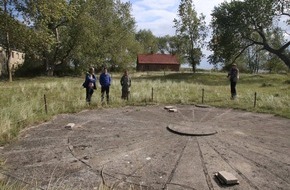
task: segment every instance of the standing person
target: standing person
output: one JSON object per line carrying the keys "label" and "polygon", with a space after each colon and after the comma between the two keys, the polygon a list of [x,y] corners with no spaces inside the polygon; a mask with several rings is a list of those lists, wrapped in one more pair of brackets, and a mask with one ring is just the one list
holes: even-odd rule
{"label": "standing person", "polygon": [[229,72],[227,77],[230,79],[231,93],[231,99],[235,99],[237,94],[236,89],[236,85],[239,78],[239,71],[236,64],[232,64],[232,67]]}
{"label": "standing person", "polygon": [[103,102],[104,98],[104,94],[106,91],[106,95],[107,103],[109,102],[109,94],[111,82],[111,77],[107,70],[106,66],[104,69],[103,67],[103,71],[100,76],[99,80],[101,87],[101,101]]}
{"label": "standing person", "polygon": [[96,89],[96,81],[97,79],[94,73],[94,69],[92,66],[90,69],[89,67],[89,71],[90,72],[86,73],[85,82],[83,83],[83,87],[86,88],[86,102],[91,103],[91,99],[92,95],[93,94],[95,89]]}
{"label": "standing person", "polygon": [[125,70],[123,76],[122,76],[120,81],[122,88],[122,94],[121,98],[125,100],[125,99],[128,100],[128,97],[130,93],[131,82],[131,78],[129,77],[128,72],[129,71]]}

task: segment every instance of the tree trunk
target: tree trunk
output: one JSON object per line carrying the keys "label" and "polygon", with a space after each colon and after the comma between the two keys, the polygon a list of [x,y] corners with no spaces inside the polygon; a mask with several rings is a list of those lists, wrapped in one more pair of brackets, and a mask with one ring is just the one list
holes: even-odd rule
{"label": "tree trunk", "polygon": [[[290,57],[286,55],[286,54],[285,48],[286,49],[285,47],[284,50],[285,51],[282,51],[274,49],[267,44],[264,44],[264,49],[274,54],[278,57],[286,64],[289,69],[290,69]],[[287,46],[288,47],[289,47],[288,45],[290,44],[288,41]],[[284,52],[285,52],[284,54],[283,52]]]}
{"label": "tree trunk", "polygon": [[289,57],[285,55],[280,53],[281,54],[276,54],[287,66],[289,70],[290,68],[290,57]]}
{"label": "tree trunk", "polygon": [[192,63],[192,69],[193,73],[196,73],[196,64],[194,63]]}
{"label": "tree trunk", "polygon": [[7,58],[6,62],[7,68],[7,72],[9,76],[9,82],[12,82],[12,69],[10,64],[11,54],[10,44],[9,33],[9,27],[8,20],[7,15],[8,17],[8,12],[7,8],[8,4],[7,0],[5,0],[3,1],[5,20],[6,36],[5,35],[6,44],[6,48],[5,46],[6,52],[6,58]]}

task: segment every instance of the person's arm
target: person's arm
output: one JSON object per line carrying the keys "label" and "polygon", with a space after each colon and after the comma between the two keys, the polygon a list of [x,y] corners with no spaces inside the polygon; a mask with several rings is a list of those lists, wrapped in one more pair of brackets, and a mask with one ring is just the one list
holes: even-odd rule
{"label": "person's arm", "polygon": [[102,73],[99,78],[99,82],[102,87],[103,85],[102,86],[103,83],[103,78]]}
{"label": "person's arm", "polygon": [[123,75],[120,80],[120,83],[122,87],[123,85]]}

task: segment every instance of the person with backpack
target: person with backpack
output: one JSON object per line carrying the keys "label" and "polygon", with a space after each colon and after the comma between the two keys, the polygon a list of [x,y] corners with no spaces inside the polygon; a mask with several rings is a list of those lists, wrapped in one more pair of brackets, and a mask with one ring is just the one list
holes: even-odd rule
{"label": "person with backpack", "polygon": [[93,94],[95,89],[96,89],[96,83],[97,79],[94,73],[94,69],[93,67],[89,68],[89,72],[87,74],[86,72],[85,81],[83,84],[83,87],[86,88],[86,101],[89,105],[91,102],[91,98]]}

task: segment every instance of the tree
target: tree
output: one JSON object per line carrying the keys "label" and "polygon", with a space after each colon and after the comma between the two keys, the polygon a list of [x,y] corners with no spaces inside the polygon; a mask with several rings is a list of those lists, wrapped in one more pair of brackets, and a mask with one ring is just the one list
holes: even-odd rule
{"label": "tree", "polygon": [[52,0],[48,1],[44,0],[25,0],[18,3],[18,10],[21,12],[26,24],[35,32],[35,44],[33,52],[38,55],[34,56],[42,60],[46,68],[48,75],[53,75],[55,69],[61,69],[71,67],[73,64],[76,72],[83,70],[91,66],[101,67],[103,65],[120,66],[133,60],[132,52],[136,51],[134,47],[136,43],[134,38],[135,26],[135,22],[130,13],[130,3],[123,3],[119,0],[106,0],[102,1],[90,0]]}
{"label": "tree", "polygon": [[163,54],[165,53],[174,54],[179,54],[180,47],[179,42],[177,36],[173,36],[165,35],[167,36],[159,37],[158,36],[157,41],[158,51]]}
{"label": "tree", "polygon": [[247,0],[243,1],[238,1],[224,2],[219,6],[214,8],[212,15],[212,20],[211,24],[213,29],[213,35],[209,47],[215,53],[209,57],[210,62],[214,64],[221,63],[228,64],[233,62],[247,49],[252,46],[258,46],[260,47],[258,51],[264,50],[277,56],[290,68],[290,58],[287,54],[287,50],[290,45],[290,40],[281,39],[279,48],[276,46],[277,40],[273,34],[277,32],[281,32],[282,28],[275,24],[275,20],[284,18],[287,21],[283,24],[289,25],[289,20],[290,16],[289,11],[289,6],[286,10],[286,4],[289,4],[289,0]]}
{"label": "tree", "polygon": [[37,39],[38,44],[36,49],[40,51],[33,51],[39,55],[37,55],[43,62],[46,66],[47,74],[49,75],[53,75],[54,69],[58,64],[62,64],[69,55],[73,47],[72,46],[68,46],[67,35],[69,32],[69,26],[78,14],[77,9],[79,1],[77,0],[65,1],[67,0],[52,0],[48,1],[44,0],[27,0],[25,1],[19,1],[17,6],[19,11],[22,15],[22,17],[27,25],[33,30]]}
{"label": "tree", "polygon": [[1,28],[0,37],[1,35],[0,40],[1,38],[0,44],[2,43],[4,46],[6,56],[5,61],[6,66],[9,79],[10,82],[12,82],[12,69],[10,64],[11,52],[11,39],[13,31],[17,31],[18,24],[15,20],[13,16],[15,16],[14,13],[14,7],[15,1],[11,0],[4,0],[0,1],[0,30]]}
{"label": "tree", "polygon": [[122,69],[135,60],[137,51],[136,47],[138,42],[135,39],[135,21],[130,13],[131,3],[122,3],[119,0],[115,1],[110,0],[102,1],[88,0],[82,4],[82,11],[78,11],[81,13],[75,21],[71,31],[76,33],[78,43],[73,51],[71,58],[76,66],[84,69],[89,66],[102,67],[103,65],[110,66],[114,68]]}
{"label": "tree", "polygon": [[196,65],[199,65],[203,54],[201,50],[204,45],[204,40],[206,36],[206,32],[207,30],[204,19],[206,17],[202,14],[198,17],[192,0],[181,0],[178,11],[178,19],[174,19],[177,37],[180,45],[179,50],[181,54],[191,65],[194,73],[196,70]]}
{"label": "tree", "polygon": [[154,35],[151,30],[142,29],[144,30],[139,30],[136,34],[136,39],[140,45],[140,53],[154,53],[158,52],[158,44],[157,39]]}

